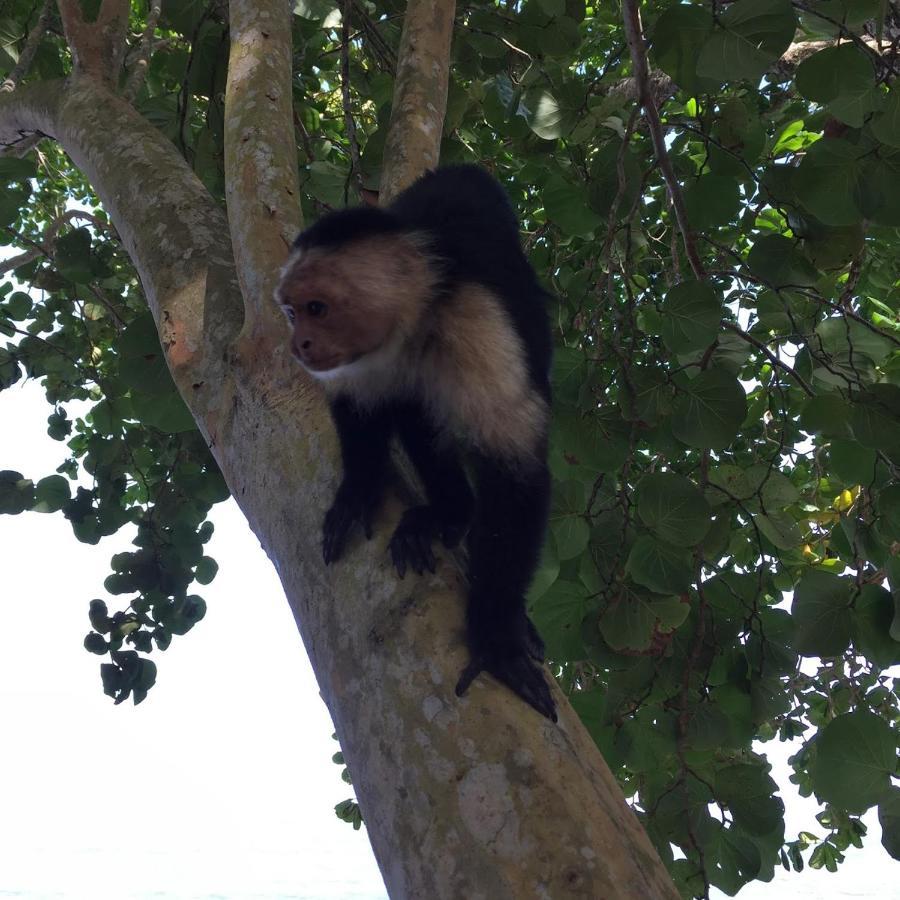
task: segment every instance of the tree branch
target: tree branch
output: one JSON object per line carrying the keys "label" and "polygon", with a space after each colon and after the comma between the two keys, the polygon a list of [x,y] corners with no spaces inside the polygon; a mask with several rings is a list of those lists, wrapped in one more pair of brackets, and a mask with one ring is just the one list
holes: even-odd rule
{"label": "tree branch", "polygon": [[361,193],[363,187],[359,148],[351,104],[349,59],[350,43],[350,18],[353,0],[345,0],[343,8],[342,23],[341,68],[341,90],[344,119],[349,143],[351,164],[350,178]]}
{"label": "tree branch", "polygon": [[14,257],[9,258],[0,263],[0,275],[12,271],[40,257],[51,257],[58,234],[62,226],[73,219],[80,218],[91,222],[94,226],[105,230],[112,231],[111,226],[106,222],[91,214],[81,210],[67,210],[51,222],[44,231],[40,242],[33,247]]}
{"label": "tree branch", "polygon": [[133,101],[141,87],[147,74],[157,22],[161,13],[161,0],[152,0],[138,50],[137,57],[132,65],[123,94],[128,101]]}
{"label": "tree branch", "polygon": [[722,326],[731,331],[765,355],[774,366],[783,370],[792,377],[808,396],[815,397],[815,392],[800,374],[791,366],[782,360],[763,343],[732,322],[724,322]]}
{"label": "tree branch", "polygon": [[681,191],[666,149],[662,125],[651,88],[651,81],[637,0],[623,0],[624,26],[635,75],[638,84],[640,101],[643,106],[657,161],[666,184],[683,241],[687,257],[695,278],[702,281],[706,277],[688,220]]}
{"label": "tree branch", "polygon": [[58,0],[60,14],[66,39],[72,54],[76,72],[95,78],[111,87],[117,83],[125,48],[125,42],[130,6],[129,0],[103,0],[95,22],[85,22],[79,0]]}
{"label": "tree branch", "polygon": [[426,171],[438,166],[449,79],[448,59],[455,12],[455,0],[409,0],[403,26],[388,134],[386,139],[380,189],[381,203],[387,202]]}
{"label": "tree branch", "polygon": [[247,353],[281,354],[288,357],[283,318],[272,299],[278,272],[301,225],[296,157],[297,149],[292,122],[291,49],[290,8],[283,0],[232,0],[230,7],[231,44],[225,104],[225,130],[224,139],[226,200],[234,254],[245,305],[246,314],[241,345]]}

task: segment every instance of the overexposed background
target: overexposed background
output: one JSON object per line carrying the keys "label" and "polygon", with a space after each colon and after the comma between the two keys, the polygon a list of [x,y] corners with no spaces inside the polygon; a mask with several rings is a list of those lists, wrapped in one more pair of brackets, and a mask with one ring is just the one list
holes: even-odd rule
{"label": "overexposed background", "polygon": [[[63,898],[67,900],[277,900],[372,900],[387,897],[365,835],[335,819],[333,805],[351,795],[331,757],[338,747],[276,574],[232,501],[214,508],[215,533],[207,550],[221,564],[218,578],[201,592],[208,602],[207,617],[163,654],[154,651],[159,680],[143,704],[114,706],[101,690],[98,658],[83,650],[89,599],[104,596],[113,610],[119,598],[107,598],[102,587],[111,554],[131,548],[128,528],[93,547],[77,543],[61,514],[0,517],[0,898]],[[774,883],[750,885],[740,893],[741,900],[832,900],[855,897],[900,900],[900,868],[882,850],[876,816],[866,816],[870,831],[863,851],[850,849],[837,875],[808,870],[797,876],[778,869]],[[45,434],[49,408],[37,383],[20,383],[0,394],[0,469],[15,469],[36,480],[53,472],[67,450]],[[786,746],[767,744],[787,808],[788,837],[802,828],[821,835],[812,803],[800,799],[787,779]]]}

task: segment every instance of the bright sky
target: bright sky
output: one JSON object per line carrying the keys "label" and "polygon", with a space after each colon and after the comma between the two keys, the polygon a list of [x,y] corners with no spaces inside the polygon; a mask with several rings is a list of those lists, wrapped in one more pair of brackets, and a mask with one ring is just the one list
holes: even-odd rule
{"label": "bright sky", "polygon": [[[0,516],[0,562],[2,574],[0,637],[0,897],[115,900],[381,900],[387,895],[363,830],[357,833],[334,817],[333,805],[351,795],[331,757],[338,747],[330,736],[333,730],[275,572],[236,506],[230,501],[214,508],[215,535],[207,548],[221,568],[212,585],[197,589],[208,601],[207,618],[162,654],[154,650],[159,679],[143,704],[115,706],[100,690],[99,659],[83,650],[89,599],[103,596],[112,611],[120,607],[102,589],[111,554],[132,548],[127,529],[93,547],[78,543],[61,514]],[[777,869],[773,883],[750,885],[739,894],[742,900],[828,900],[854,897],[900,900],[900,870],[882,848],[875,814],[865,817],[870,831],[863,851],[851,849],[837,874],[807,870],[799,876]],[[51,411],[37,383],[20,383],[0,394],[0,469],[14,469],[37,481],[64,461],[67,448],[46,436],[46,419]],[[787,746],[771,742],[767,747],[787,808],[787,835],[792,838],[801,829],[823,833],[813,817],[816,804],[800,798],[788,781]]]}
{"label": "bright sky", "polygon": [[[93,547],[77,543],[62,515],[0,516],[3,601],[0,635],[0,897],[108,900],[223,898],[346,900],[373,900],[387,896],[363,832],[355,832],[333,816],[333,805],[350,795],[330,757],[336,751],[331,725],[274,571],[236,507],[230,502],[215,508],[216,531],[209,549],[221,565],[218,577],[204,592],[210,606],[205,620],[163,654],[153,652],[159,667],[158,682],[142,705],[115,707],[101,692],[97,659],[83,650],[88,601],[102,591],[111,554],[130,547],[125,532]],[[774,883],[751,885],[739,894],[742,900],[825,900],[854,897],[900,900],[900,871],[879,845],[880,833],[874,814],[865,818],[871,830],[863,851],[852,850],[836,875],[808,870],[798,877],[778,869]],[[34,383],[0,392],[0,467],[18,470],[36,479],[52,472],[64,457],[64,447],[46,436],[47,404]],[[797,797],[781,764],[774,772],[786,799],[789,835],[801,828],[822,833],[812,817],[812,804]],[[768,744],[772,759],[787,758],[785,745]]]}

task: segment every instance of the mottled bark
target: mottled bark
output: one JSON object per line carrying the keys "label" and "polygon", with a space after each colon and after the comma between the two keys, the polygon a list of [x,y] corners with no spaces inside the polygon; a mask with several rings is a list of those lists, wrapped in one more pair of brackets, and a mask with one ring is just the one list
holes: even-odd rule
{"label": "mottled bark", "polygon": [[59,10],[67,41],[71,50],[76,72],[87,75],[109,84],[115,84],[119,76],[126,46],[125,42],[130,6],[129,0],[103,0],[95,20],[90,22],[85,21],[79,0],[58,0]]}
{"label": "mottled bark", "polygon": [[[28,85],[0,98],[0,144],[13,145],[36,131],[53,137],[64,147],[100,197],[138,270],[177,384],[208,440],[235,497],[279,573],[351,769],[370,838],[392,898],[606,898],[675,898],[674,887],[588,734],[557,688],[560,725],[548,722],[487,676],[480,677],[461,701],[453,688],[468,655],[462,640],[464,584],[454,562],[442,555],[437,575],[397,581],[385,550],[400,507],[389,498],[370,543],[357,536],[343,561],[327,570],[321,562],[320,524],[340,475],[336,439],[320,393],[299,376],[276,336],[262,329],[249,356],[240,338],[242,306],[226,218],[172,145],[129,106],[92,78]],[[292,220],[284,205],[294,151],[280,136],[269,135],[266,152],[253,159],[250,148],[229,147],[229,202],[248,314],[253,316],[268,299],[271,269]],[[265,121],[278,130],[270,104],[256,102],[257,60],[230,100],[229,141],[240,141]],[[255,246],[244,249],[240,235],[254,243],[256,227],[264,232]],[[280,205],[265,219],[266,198]]]}
{"label": "mottled bark", "polygon": [[380,189],[381,203],[387,202],[426,170],[435,168],[439,161],[440,142],[446,105],[449,71],[448,61],[455,11],[455,0],[408,0],[400,44],[389,128],[385,146]]}
{"label": "mottled bark", "polygon": [[282,0],[232,0],[230,7],[230,31],[231,41],[225,109],[225,140],[226,197],[233,250],[245,306],[244,351],[252,357],[257,350],[265,351],[284,334],[284,318],[271,299],[278,272],[301,225],[295,142],[292,124],[290,7]]}

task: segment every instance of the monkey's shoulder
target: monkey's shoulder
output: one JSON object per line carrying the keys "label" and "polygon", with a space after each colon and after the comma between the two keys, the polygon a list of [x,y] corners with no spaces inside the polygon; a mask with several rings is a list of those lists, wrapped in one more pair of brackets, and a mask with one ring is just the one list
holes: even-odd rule
{"label": "monkey's shoulder", "polygon": [[536,454],[546,431],[548,415],[546,398],[533,379],[525,341],[506,307],[494,292],[481,284],[464,284],[437,311],[434,329],[417,366],[417,387],[423,403],[434,419],[461,441],[503,456],[518,457]]}

